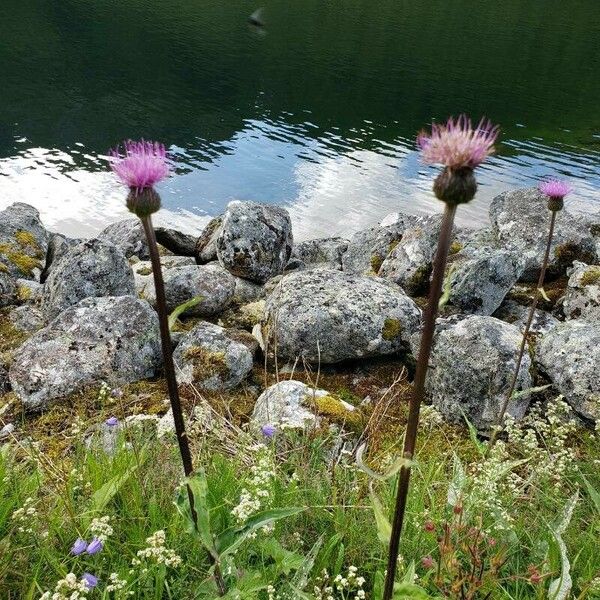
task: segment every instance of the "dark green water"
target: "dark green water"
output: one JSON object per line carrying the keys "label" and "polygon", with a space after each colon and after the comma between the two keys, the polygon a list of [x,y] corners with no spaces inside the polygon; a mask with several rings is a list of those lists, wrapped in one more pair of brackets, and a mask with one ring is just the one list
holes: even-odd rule
{"label": "dark green water", "polygon": [[[600,2],[596,0],[503,0],[499,2],[453,0],[267,0],[260,4],[237,0],[2,0],[0,27],[0,208],[16,199],[37,205],[50,226],[72,233],[87,234],[124,214],[122,192],[105,171],[107,163],[98,156],[124,137],[143,137],[164,140],[178,164],[177,174],[162,186],[166,219],[190,225],[220,211],[232,197],[288,205],[299,237],[347,233],[376,222],[395,209],[417,212],[438,210],[430,194],[432,170],[422,166],[414,147],[415,132],[428,123],[463,111],[476,116],[487,115],[503,127],[497,156],[479,172],[480,192],[475,202],[462,212],[462,222],[480,224],[486,220],[488,202],[496,193],[512,187],[534,184],[545,176],[569,177],[577,188],[571,203],[576,210],[600,211]],[[267,28],[261,31],[248,25],[247,16],[262,4]]]}

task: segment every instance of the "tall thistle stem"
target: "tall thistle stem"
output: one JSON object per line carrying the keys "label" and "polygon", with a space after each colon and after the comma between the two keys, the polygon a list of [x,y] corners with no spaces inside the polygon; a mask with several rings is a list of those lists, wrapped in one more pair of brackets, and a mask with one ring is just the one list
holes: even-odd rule
{"label": "tall thistle stem", "polygon": [[515,368],[509,389],[505,397],[495,424],[491,434],[486,454],[488,456],[496,441],[497,436],[502,427],[507,409],[514,393],[527,344],[529,334],[539,300],[542,294],[543,286],[547,269],[554,232],[557,210],[551,210],[551,216],[546,247],[534,297],[531,303],[525,328],[522,337],[519,351]]}
{"label": "tall thistle stem", "polygon": [[[152,224],[151,215],[140,217],[148,244],[155,287],[157,313],[158,312],[165,376],[167,383],[178,445],[185,475],[189,477],[193,472],[193,463],[185,426],[176,377],[172,353],[172,345],[168,321],[164,284],[155,232]],[[221,597],[226,594],[226,588],[219,565],[209,553],[214,569],[215,581]],[[194,524],[197,523],[197,515],[194,504],[194,497],[190,486],[186,485],[189,504]]]}
{"label": "tall thistle stem", "polygon": [[446,203],[437,250],[433,266],[433,273],[428,302],[425,313],[421,341],[412,393],[409,406],[409,413],[403,449],[403,456],[407,462],[400,470],[398,487],[389,548],[389,552],[383,600],[391,600],[396,572],[400,538],[402,530],[408,495],[411,471],[411,463],[415,450],[419,422],[420,408],[424,397],[425,383],[435,330],[435,325],[450,245],[456,208],[456,204]]}
{"label": "tall thistle stem", "polygon": [[168,389],[177,439],[184,471],[186,477],[191,475],[193,471],[193,464],[182,411],[172,354],[172,346],[169,328],[164,284],[155,233],[150,215],[141,218],[142,223],[148,244],[154,280],[156,297],[156,304],[159,320],[162,350],[164,363],[164,371]]}

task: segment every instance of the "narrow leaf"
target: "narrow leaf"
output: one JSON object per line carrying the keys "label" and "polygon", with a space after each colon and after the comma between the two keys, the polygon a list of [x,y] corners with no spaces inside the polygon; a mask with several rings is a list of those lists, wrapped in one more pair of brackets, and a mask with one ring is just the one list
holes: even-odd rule
{"label": "narrow leaf", "polygon": [[376,522],[378,539],[384,544],[389,544],[392,528],[379,499],[370,485],[369,492]]}
{"label": "narrow leaf", "polygon": [[173,310],[169,316],[168,320],[169,330],[172,331],[179,317],[187,310],[194,307],[202,301],[203,297],[201,296],[197,296],[179,305]]}

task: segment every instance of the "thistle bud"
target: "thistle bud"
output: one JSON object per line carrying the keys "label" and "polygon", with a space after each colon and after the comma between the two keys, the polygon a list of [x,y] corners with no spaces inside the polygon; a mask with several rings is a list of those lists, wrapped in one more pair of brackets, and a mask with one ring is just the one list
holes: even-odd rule
{"label": "thistle bud", "polygon": [[161,206],[161,200],[159,195],[152,187],[147,187],[141,189],[131,188],[127,197],[126,204],[129,211],[135,214],[140,218],[145,218],[158,211]]}
{"label": "thistle bud", "polygon": [[477,190],[477,184],[472,168],[467,168],[455,169],[446,168],[435,178],[433,189],[436,197],[450,205],[456,205],[470,202],[473,198]]}

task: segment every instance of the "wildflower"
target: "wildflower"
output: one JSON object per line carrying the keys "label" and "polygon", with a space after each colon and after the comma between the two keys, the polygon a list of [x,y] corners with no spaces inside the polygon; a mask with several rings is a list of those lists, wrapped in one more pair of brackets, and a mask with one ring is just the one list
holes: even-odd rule
{"label": "wildflower", "polygon": [[90,543],[88,545],[86,551],[88,554],[93,555],[99,552],[103,549],[103,542],[95,536]]}
{"label": "wildflower", "polygon": [[426,521],[423,527],[425,531],[430,532],[434,532],[435,530],[435,525],[431,520],[427,520],[429,521]]}
{"label": "wildflower", "polygon": [[559,180],[549,180],[541,183],[539,186],[539,190],[548,197],[548,209],[554,212],[561,210],[564,204],[564,197],[572,191],[572,187],[568,182]]}
{"label": "wildflower", "polygon": [[145,559],[150,560],[158,564],[163,564],[172,567],[177,567],[181,564],[182,560],[173,550],[165,547],[166,538],[164,530],[159,530],[145,540],[148,546],[144,549],[137,552],[138,559],[133,563],[137,565],[140,563],[139,559]]}
{"label": "wildflower", "polygon": [[88,545],[86,541],[81,538],[77,538],[77,539],[74,543],[70,551],[71,555],[77,556],[83,553],[86,549]]}
{"label": "wildflower", "polygon": [[106,592],[118,591],[124,589],[127,583],[126,580],[120,578],[118,574],[113,572],[109,575],[109,579],[110,583],[106,587]]}
{"label": "wildflower", "polygon": [[432,557],[428,555],[429,556],[426,556],[421,559],[421,563],[424,568],[429,569],[434,567],[435,563]]}
{"label": "wildflower", "polygon": [[123,143],[124,149],[123,155],[118,147],[111,151],[111,168],[118,178],[129,187],[139,191],[143,189],[152,187],[169,175],[169,168],[166,157],[166,151],[164,145],[156,142],[142,140],[137,142],[129,140]]}
{"label": "wildflower", "polygon": [[432,124],[431,135],[421,132],[417,138],[417,142],[422,152],[422,160],[429,164],[441,164],[453,170],[465,168],[473,169],[483,162],[486,158],[494,152],[494,146],[499,130],[498,126],[493,126],[489,120],[482,118],[478,125],[474,128],[470,119],[465,115],[460,115],[456,120],[450,117],[445,125]]}
{"label": "wildflower", "polygon": [[91,523],[89,529],[92,534],[99,540],[104,543],[113,533],[113,529],[110,523],[110,516],[104,516],[99,518],[94,518]]}
{"label": "wildflower", "polygon": [[265,437],[270,438],[275,434],[276,430],[274,426],[270,424],[265,424],[267,425],[262,426],[262,432]]}
{"label": "wildflower", "polygon": [[29,497],[24,500],[23,506],[13,512],[11,518],[18,524],[17,529],[20,533],[33,533],[34,529],[35,518],[38,514],[34,504],[33,498]]}
{"label": "wildflower", "polygon": [[85,572],[82,577],[82,582],[83,580],[89,589],[96,587],[98,583],[98,578],[91,574],[87,572]]}
{"label": "wildflower", "polygon": [[117,425],[119,421],[118,420],[116,417],[112,416],[105,421],[105,424],[110,427],[113,427]]}

